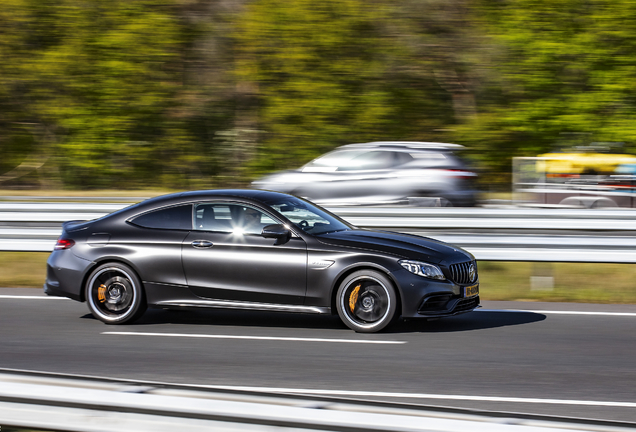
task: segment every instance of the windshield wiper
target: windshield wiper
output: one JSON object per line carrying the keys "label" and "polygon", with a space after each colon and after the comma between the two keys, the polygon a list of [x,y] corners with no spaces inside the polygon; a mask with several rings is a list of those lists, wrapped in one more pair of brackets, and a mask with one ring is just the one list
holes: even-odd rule
{"label": "windshield wiper", "polygon": [[327,234],[336,232],[347,231],[348,229],[346,228],[344,229],[339,229],[333,230],[322,232],[318,234],[315,235],[318,235]]}

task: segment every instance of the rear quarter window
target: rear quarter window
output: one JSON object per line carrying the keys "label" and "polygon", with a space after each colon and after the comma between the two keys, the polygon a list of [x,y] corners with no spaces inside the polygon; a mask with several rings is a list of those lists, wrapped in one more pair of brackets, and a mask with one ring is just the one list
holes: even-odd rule
{"label": "rear quarter window", "polygon": [[192,228],[192,205],[186,205],[171,207],[149,212],[141,215],[131,220],[131,223],[138,226],[146,228],[162,229],[191,230]]}

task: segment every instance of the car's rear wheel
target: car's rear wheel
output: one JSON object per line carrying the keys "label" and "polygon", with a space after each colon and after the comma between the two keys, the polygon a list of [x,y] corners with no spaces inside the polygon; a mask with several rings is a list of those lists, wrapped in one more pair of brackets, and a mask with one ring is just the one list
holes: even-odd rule
{"label": "car's rear wheel", "polygon": [[95,269],[89,277],[85,289],[86,298],[89,309],[96,318],[108,324],[120,324],[132,322],[140,317],[146,311],[146,302],[140,280],[131,268],[121,263],[106,263]]}
{"label": "car's rear wheel", "polygon": [[391,281],[381,273],[370,270],[362,270],[353,273],[344,280],[337,291],[337,299],[336,304],[338,313],[344,324],[357,332],[365,332],[369,333],[380,331],[393,321],[397,307],[397,297]]}

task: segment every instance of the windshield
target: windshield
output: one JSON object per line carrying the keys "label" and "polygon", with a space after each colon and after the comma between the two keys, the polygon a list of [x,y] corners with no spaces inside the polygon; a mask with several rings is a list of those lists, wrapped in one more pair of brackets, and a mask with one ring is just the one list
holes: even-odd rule
{"label": "windshield", "polygon": [[277,196],[268,199],[262,200],[267,204],[305,232],[315,235],[323,234],[331,232],[353,229],[351,225],[334,215],[323,209],[299,198],[288,196]]}

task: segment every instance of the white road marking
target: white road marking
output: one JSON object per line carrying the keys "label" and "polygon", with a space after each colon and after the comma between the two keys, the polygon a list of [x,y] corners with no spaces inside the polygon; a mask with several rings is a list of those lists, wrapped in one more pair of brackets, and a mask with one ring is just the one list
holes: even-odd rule
{"label": "white road marking", "polygon": [[237,335],[193,334],[163,333],[129,332],[119,332],[113,331],[111,332],[103,332],[100,334],[109,335],[140,336],[178,337],[189,338],[233,339],[256,340],[298,341],[309,342],[351,343],[366,344],[406,344],[406,341],[378,340],[338,339],[314,338],[284,337],[255,336]]}
{"label": "white road marking", "polygon": [[535,310],[526,310],[504,309],[476,309],[475,312],[504,312],[527,313],[554,314],[571,315],[585,315],[608,316],[625,316],[636,317],[636,313],[626,312],[606,312],[584,311],[569,311]]}
{"label": "white road marking", "polygon": [[49,300],[47,299],[64,300],[69,300],[69,299],[65,297],[47,296],[29,296],[7,295],[0,295],[0,299],[29,299],[27,300],[35,299],[40,300],[44,299]]}
{"label": "white road marking", "polygon": [[206,386],[206,387],[218,389],[257,392],[294,394],[313,395],[347,396],[368,397],[408,398],[415,399],[433,399],[456,400],[472,401],[503,402],[559,405],[601,406],[614,407],[636,408],[636,402],[612,401],[598,401],[558,399],[529,398],[486,396],[454,395],[415,393],[374,392],[364,391],[333,390],[311,389],[277,388],[263,387],[236,386]]}

